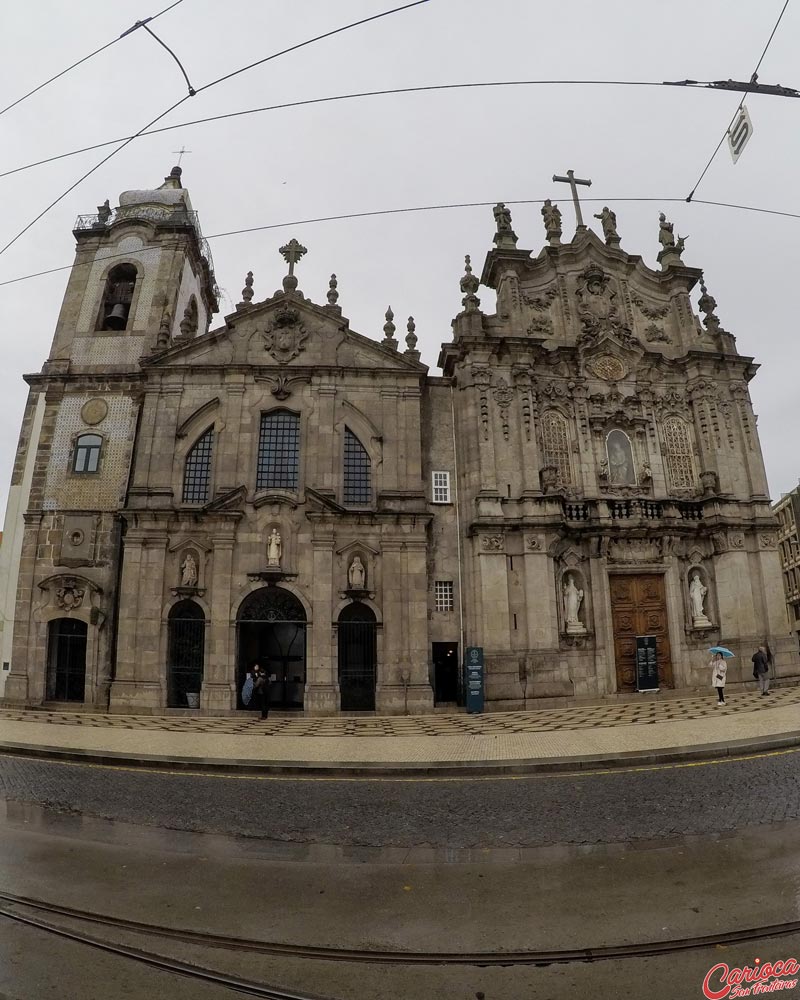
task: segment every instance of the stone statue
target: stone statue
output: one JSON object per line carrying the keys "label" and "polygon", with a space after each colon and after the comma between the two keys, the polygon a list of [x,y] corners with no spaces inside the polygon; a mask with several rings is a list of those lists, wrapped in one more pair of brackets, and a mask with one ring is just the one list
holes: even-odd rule
{"label": "stone statue", "polygon": [[708,588],[703,584],[698,571],[695,571],[692,575],[689,591],[690,603],[693,622],[693,627],[702,627],[711,624],[704,610],[704,600],[708,592]]}
{"label": "stone statue", "polygon": [[600,213],[592,216],[601,221],[604,235],[607,244],[614,242],[619,242],[620,238],[616,228],[616,214],[605,205]]}
{"label": "stone statue", "polygon": [[623,485],[632,486],[636,485],[636,479],[631,444],[626,434],[619,430],[612,430],[608,435],[606,443],[609,472],[609,482],[613,485]]}
{"label": "stone statue", "polygon": [[281,536],[277,528],[273,528],[268,538],[267,551],[267,565],[276,567],[280,566],[282,547]]}
{"label": "stone statue", "polygon": [[107,224],[112,215],[112,211],[110,207],[109,199],[106,199],[104,203],[98,207],[98,216],[99,220],[103,225]]}
{"label": "stone statue", "polygon": [[552,240],[560,237],[562,233],[561,213],[557,205],[553,205],[550,199],[546,199],[541,210],[548,240]]}
{"label": "stone statue", "polygon": [[360,557],[356,554],[351,563],[348,572],[348,582],[351,589],[358,590],[363,590],[365,587],[365,569]]}
{"label": "stone statue", "polygon": [[511,212],[506,207],[504,203],[498,203],[493,210],[497,231],[499,233],[512,233]]}
{"label": "stone statue", "polygon": [[663,211],[659,216],[660,229],[659,230],[659,241],[664,249],[674,246],[675,240],[673,233],[673,223],[667,222]]}
{"label": "stone statue", "polygon": [[575,586],[573,574],[567,574],[565,583],[563,587],[563,598],[564,614],[567,633],[573,634],[585,632],[585,628],[578,617],[580,608],[585,592]]}
{"label": "stone statue", "polygon": [[198,580],[197,564],[191,552],[187,552],[181,564],[181,587],[196,587]]}
{"label": "stone statue", "polygon": [[649,463],[645,462],[642,466],[640,474],[640,482],[644,484],[652,482],[652,471],[650,467]]}

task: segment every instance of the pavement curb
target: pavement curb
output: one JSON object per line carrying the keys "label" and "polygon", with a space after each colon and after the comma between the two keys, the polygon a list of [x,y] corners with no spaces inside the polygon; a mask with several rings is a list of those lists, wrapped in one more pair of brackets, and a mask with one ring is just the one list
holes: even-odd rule
{"label": "pavement curb", "polygon": [[142,754],[137,756],[106,750],[90,750],[0,741],[0,754],[57,761],[142,769],[229,774],[343,778],[386,777],[468,777],[538,774],[606,770],[719,760],[758,752],[762,753],[800,746],[800,730],[772,736],[743,740],[602,755],[524,759],[428,762],[310,762],[168,756]]}

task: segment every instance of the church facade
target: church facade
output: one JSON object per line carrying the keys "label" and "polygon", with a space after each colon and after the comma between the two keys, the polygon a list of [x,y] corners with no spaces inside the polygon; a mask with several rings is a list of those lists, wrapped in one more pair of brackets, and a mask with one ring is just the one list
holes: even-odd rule
{"label": "church facade", "polygon": [[[258,302],[250,273],[235,311],[210,330],[218,304],[213,265],[178,167],[158,189],[130,191],[76,223],[77,252],[49,357],[30,385],[13,482],[28,478],[6,704],[79,703],[122,713],[190,709],[222,714],[240,710],[244,676],[255,661],[267,669],[273,706],[319,714],[356,711],[421,712],[462,699],[461,664],[467,646],[483,647],[488,708],[517,708],[634,691],[637,638],[652,637],[661,688],[707,687],[707,647],[722,642],[737,652],[728,680],[745,681],[751,649],[766,638],[775,652],[779,678],[797,673],[783,596],[777,539],[748,385],[757,368],[722,327],[700,271],[683,263],[683,242],[661,215],[659,271],[622,249],[613,211],[599,213],[602,239],[579,218],[575,236],[565,242],[558,206],[544,203],[545,245],[538,255],[519,249],[508,209],[495,207],[496,234],[479,279],[466,258],[459,311],[433,376],[420,361],[413,319],[399,332],[389,309],[381,341],[358,334],[341,312],[335,275],[320,305],[297,287],[305,248],[293,239],[280,249],[288,267],[279,290]],[[496,314],[480,310],[480,283],[497,291]]]}

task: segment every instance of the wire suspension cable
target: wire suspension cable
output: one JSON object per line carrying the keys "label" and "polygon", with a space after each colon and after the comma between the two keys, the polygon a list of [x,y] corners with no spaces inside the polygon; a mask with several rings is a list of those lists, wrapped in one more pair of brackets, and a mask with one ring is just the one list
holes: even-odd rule
{"label": "wire suspension cable", "polygon": [[[494,206],[497,201],[479,201],[475,202],[408,207],[296,220],[217,233],[204,237],[209,240],[276,229],[294,227],[326,222],[408,213]],[[800,214],[779,210],[699,199],[694,199],[691,204],[717,207],[800,219]],[[599,198],[583,198],[582,202],[603,203],[642,202],[666,204],[671,203],[685,203],[685,197],[635,197],[619,198],[603,197]],[[64,265],[0,281],[1,287],[44,276],[78,267],[91,266],[94,260]],[[545,199],[526,199],[516,200],[506,199],[506,205],[540,204]],[[111,255],[103,260],[110,260],[120,256],[127,257],[138,252],[143,252],[148,248],[127,253]],[[167,249],[173,244],[166,244]]]}
{"label": "wire suspension cable", "polygon": [[187,84],[189,96],[195,96],[196,91],[193,87],[183,66],[179,59],[173,50],[150,29],[146,24],[141,24],[145,31],[153,37],[155,41],[165,49],[172,57],[177,64]]}
{"label": "wire suspension cable", "polygon": [[[147,130],[140,134],[139,139],[169,131],[253,114],[331,102],[373,97],[475,88],[530,86],[542,85],[549,86],[574,85],[581,86],[623,86],[654,87],[667,86],[671,84],[651,81],[583,80],[517,80],[513,81],[495,81],[429,85],[401,88],[394,88],[327,96],[282,103],[274,105],[231,112]],[[132,136],[125,136],[69,151],[0,172],[0,178],[45,164],[117,143]]]}
{"label": "wire suspension cable", "polygon": [[[747,94],[743,94],[728,125],[691,191],[685,200],[691,202],[696,191],[712,164],[724,142],[727,135],[744,103]],[[786,10],[788,6],[789,0],[785,0],[784,4],[761,54],[751,77],[751,82],[756,83],[758,71]]]}
{"label": "wire suspension cable", "polygon": [[[210,88],[232,77],[280,56],[352,28],[429,2],[429,0],[414,0],[414,2],[376,14],[306,40],[217,79],[201,87],[196,93]],[[132,136],[128,138],[77,180],[32,220],[4,246],[0,250],[0,256],[39,220],[83,181],[145,131],[194,95],[191,92],[169,107]]]}
{"label": "wire suspension cable", "polygon": [[17,99],[7,106],[0,110],[0,116],[15,107],[56,80],[113,45],[137,29],[156,19],[171,10],[184,0],[176,0],[172,4],[165,8],[155,15],[138,22],[121,34],[87,55],[83,57]]}

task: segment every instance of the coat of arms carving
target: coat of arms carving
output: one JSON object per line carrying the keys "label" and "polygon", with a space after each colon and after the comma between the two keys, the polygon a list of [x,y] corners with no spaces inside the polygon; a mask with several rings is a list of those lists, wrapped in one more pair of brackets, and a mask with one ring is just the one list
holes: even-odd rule
{"label": "coat of arms carving", "polygon": [[57,589],[55,593],[56,605],[66,611],[70,611],[79,607],[82,605],[85,593],[85,589],[81,588],[75,579],[69,579],[65,581],[65,585]]}
{"label": "coat of arms carving", "polygon": [[273,356],[278,363],[285,364],[300,354],[304,347],[308,334],[300,320],[298,311],[287,306],[278,311],[273,321],[264,334],[266,350]]}

